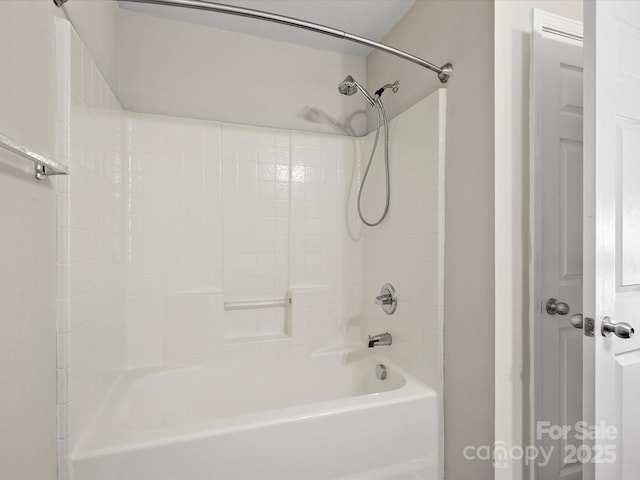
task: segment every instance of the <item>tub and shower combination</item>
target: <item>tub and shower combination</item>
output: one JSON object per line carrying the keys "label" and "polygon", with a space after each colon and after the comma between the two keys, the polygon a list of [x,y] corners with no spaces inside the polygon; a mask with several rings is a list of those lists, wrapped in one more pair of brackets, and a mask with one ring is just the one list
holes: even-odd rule
{"label": "tub and shower combination", "polygon": [[[59,278],[71,279],[58,293],[59,455],[60,480],[436,480],[442,477],[442,402],[444,135],[446,97],[442,88],[389,122],[381,98],[391,102],[399,82],[389,83],[371,94],[349,74],[334,94],[361,94],[378,116],[377,128],[363,138],[132,113],[123,109],[70,23],[58,18],[57,44],[61,157],[69,162],[71,175],[58,183],[60,229]],[[261,18],[336,36],[333,29],[272,14],[195,0],[134,0]],[[451,65],[436,66],[407,53],[341,31],[343,38],[378,48],[435,71],[444,84],[451,74]],[[256,207],[238,221],[237,205],[245,203],[249,184]],[[93,238],[100,249],[73,248]],[[242,262],[252,259],[252,270]],[[92,212],[104,212],[97,221]],[[260,276],[262,284],[247,276]]]}

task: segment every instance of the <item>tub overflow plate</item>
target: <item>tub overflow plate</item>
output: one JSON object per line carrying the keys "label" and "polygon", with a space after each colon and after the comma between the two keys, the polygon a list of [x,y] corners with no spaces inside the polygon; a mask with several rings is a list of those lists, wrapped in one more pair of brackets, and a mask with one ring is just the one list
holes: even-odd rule
{"label": "tub overflow plate", "polygon": [[387,370],[386,366],[382,364],[378,364],[375,369],[376,377],[380,380],[385,380],[387,376]]}

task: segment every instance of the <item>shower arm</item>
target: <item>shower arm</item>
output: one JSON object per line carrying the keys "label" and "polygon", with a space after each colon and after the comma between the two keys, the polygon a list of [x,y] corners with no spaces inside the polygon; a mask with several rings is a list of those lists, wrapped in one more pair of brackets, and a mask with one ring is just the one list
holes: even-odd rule
{"label": "shower arm", "polygon": [[[346,32],[319,24],[281,15],[263,11],[199,0],[119,0],[135,3],[142,3],[181,7],[247,17],[286,25],[311,31],[361,44],[389,53],[424,67],[438,74],[438,78],[442,83],[446,83],[452,74],[453,69],[451,64],[447,63],[441,67],[399,49]],[[59,8],[69,0],[52,0]]]}

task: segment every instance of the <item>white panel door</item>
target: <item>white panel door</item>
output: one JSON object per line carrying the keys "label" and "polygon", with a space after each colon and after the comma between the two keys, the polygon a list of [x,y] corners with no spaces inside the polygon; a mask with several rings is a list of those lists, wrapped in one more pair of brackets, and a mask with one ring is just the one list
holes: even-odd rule
{"label": "white panel door", "polygon": [[602,325],[607,317],[619,325],[623,322],[640,328],[640,1],[607,1],[585,2],[585,228],[584,245],[585,251],[584,302],[585,314],[595,320],[594,337],[583,336],[584,360],[584,417],[589,424],[600,427],[598,437],[586,444],[583,453],[585,479],[606,480],[640,480],[640,335],[624,339],[613,333],[602,335]]}
{"label": "white panel door", "polygon": [[[583,234],[583,156],[582,139],[583,115],[582,24],[540,11],[535,11],[532,42],[533,133],[534,203],[535,260],[536,265],[535,286],[536,313],[535,318],[535,438],[537,447],[548,453],[536,462],[535,479],[540,480],[579,480],[583,477],[580,463],[566,462],[565,452],[580,445],[573,428],[567,436],[537,435],[551,425],[572,426],[582,419],[582,331],[570,324],[571,314],[582,312]],[[570,306],[570,312],[547,312],[546,303],[553,298]]]}

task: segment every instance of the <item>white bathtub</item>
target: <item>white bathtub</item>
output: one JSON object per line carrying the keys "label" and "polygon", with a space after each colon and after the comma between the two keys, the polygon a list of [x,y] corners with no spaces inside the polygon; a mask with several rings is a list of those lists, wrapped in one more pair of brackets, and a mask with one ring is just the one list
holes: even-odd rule
{"label": "white bathtub", "polygon": [[221,480],[410,479],[437,480],[438,438],[437,403],[436,393],[387,363],[387,380],[377,380],[375,367],[380,361],[368,352],[350,351],[298,358],[295,362],[282,360],[276,363],[217,369],[190,368],[137,369],[126,372],[97,415],[95,421],[71,455],[71,472],[73,480]]}

